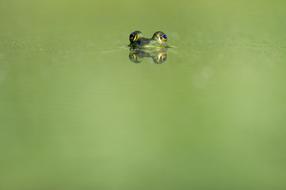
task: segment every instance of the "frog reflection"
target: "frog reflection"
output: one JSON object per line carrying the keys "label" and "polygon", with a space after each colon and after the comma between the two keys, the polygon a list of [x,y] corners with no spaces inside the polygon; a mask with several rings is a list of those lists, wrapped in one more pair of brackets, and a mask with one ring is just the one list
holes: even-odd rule
{"label": "frog reflection", "polygon": [[138,49],[130,48],[129,58],[132,62],[136,63],[140,63],[146,58],[151,58],[155,64],[161,64],[165,62],[166,62],[167,58],[167,50],[166,48],[160,49],[146,50],[148,49]]}

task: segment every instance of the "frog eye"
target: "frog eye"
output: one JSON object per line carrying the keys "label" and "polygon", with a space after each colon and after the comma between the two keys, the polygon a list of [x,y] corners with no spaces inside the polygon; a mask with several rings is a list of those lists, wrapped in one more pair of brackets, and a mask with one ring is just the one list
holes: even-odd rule
{"label": "frog eye", "polygon": [[134,40],[134,34],[132,32],[129,37],[129,40],[132,41]]}
{"label": "frog eye", "polygon": [[136,41],[138,39],[138,35],[136,35],[138,34],[134,35],[134,39],[132,40]]}
{"label": "frog eye", "polygon": [[164,35],[163,33],[162,38],[167,39],[167,35],[165,33]]}
{"label": "frog eye", "polygon": [[139,35],[138,32],[134,32],[130,34],[129,38],[130,42],[134,42],[139,39]]}

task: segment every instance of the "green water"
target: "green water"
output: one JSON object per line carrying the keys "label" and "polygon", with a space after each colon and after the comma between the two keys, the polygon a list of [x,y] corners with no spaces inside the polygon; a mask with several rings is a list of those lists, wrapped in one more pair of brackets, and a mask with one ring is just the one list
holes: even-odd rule
{"label": "green water", "polygon": [[[120,1],[58,0],[0,0],[0,186],[4,190],[92,190],[279,190],[284,190],[286,186],[286,153],[285,149],[286,79],[286,28],[285,24],[286,2],[276,0],[270,1],[218,0],[138,1],[124,0]],[[173,47],[167,51],[167,60],[162,64],[155,64],[149,56],[137,64],[129,60],[128,37],[133,30],[140,30],[148,37],[158,30],[166,32]]]}

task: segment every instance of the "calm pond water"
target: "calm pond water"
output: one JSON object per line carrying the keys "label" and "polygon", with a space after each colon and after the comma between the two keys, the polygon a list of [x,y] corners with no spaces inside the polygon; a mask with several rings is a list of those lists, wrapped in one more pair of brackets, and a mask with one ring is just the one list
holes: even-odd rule
{"label": "calm pond water", "polygon": [[[0,0],[0,151],[0,189],[7,190],[74,190],[78,189],[115,190],[183,190],[281,190],[286,188],[285,114],[286,80],[286,2],[277,0],[272,1],[220,0],[138,1],[124,0],[119,1],[59,0],[42,1],[36,0]],[[167,33],[172,48],[165,52],[163,64],[155,64],[151,55],[141,59],[142,63],[134,63],[127,46],[129,33],[139,29],[147,36],[151,36],[157,29]]]}

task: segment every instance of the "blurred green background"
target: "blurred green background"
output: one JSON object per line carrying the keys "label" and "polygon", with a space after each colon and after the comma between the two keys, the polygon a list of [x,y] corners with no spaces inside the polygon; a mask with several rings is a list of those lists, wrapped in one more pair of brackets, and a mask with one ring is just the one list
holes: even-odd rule
{"label": "blurred green background", "polygon": [[[175,1],[151,0],[138,1],[130,0],[113,1],[107,0],[0,0],[0,189],[7,190],[92,190],[191,190],[286,190],[286,141],[285,137],[286,91],[285,85],[286,77],[286,1],[270,0],[179,0]],[[161,30],[168,34],[170,45],[176,46],[168,51],[168,61],[163,65],[154,64],[149,58],[139,65],[129,61],[128,36],[134,30],[140,30],[147,36],[151,36],[154,31]]]}

